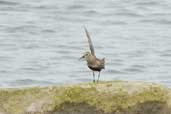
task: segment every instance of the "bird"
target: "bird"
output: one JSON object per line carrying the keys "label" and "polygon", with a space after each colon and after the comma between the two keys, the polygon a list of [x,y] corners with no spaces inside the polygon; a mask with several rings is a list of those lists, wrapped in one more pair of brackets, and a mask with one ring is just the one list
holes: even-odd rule
{"label": "bird", "polygon": [[84,29],[85,30],[86,36],[88,40],[89,47],[91,52],[87,51],[83,54],[84,55],[80,57],[80,59],[84,59],[87,63],[88,68],[91,70],[92,70],[93,74],[93,80],[94,84],[96,82],[95,77],[95,73],[93,72],[97,71],[98,73],[98,78],[97,82],[99,82],[100,74],[100,73],[102,69],[105,69],[105,58],[101,59],[100,59],[96,57],[94,47],[89,33],[87,29],[86,28],[85,26]]}

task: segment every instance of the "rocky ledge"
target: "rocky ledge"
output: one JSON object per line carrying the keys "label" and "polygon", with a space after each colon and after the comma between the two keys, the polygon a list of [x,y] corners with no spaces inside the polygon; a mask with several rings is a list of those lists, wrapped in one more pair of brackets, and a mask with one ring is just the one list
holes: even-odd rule
{"label": "rocky ledge", "polygon": [[138,82],[130,81],[110,81],[106,82],[101,82],[97,84],[92,83],[88,83],[71,85],[66,85],[43,87],[22,88],[18,89],[0,89],[0,114],[171,114],[171,94],[170,90],[166,87],[162,85],[153,83]]}

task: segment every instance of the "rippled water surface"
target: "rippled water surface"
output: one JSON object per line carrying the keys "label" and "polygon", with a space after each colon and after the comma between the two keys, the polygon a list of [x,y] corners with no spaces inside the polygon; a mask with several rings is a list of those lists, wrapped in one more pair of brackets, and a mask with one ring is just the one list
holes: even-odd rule
{"label": "rippled water surface", "polygon": [[106,69],[101,72],[101,80],[137,80],[163,83],[169,86],[171,85],[171,0],[89,0],[0,0],[0,87],[8,87],[41,85],[42,86],[51,84],[84,82],[93,81],[92,72],[87,67],[85,61],[79,61],[78,59],[83,53],[89,49],[83,27],[86,26],[91,35],[95,47],[96,55],[100,58],[106,57]]}

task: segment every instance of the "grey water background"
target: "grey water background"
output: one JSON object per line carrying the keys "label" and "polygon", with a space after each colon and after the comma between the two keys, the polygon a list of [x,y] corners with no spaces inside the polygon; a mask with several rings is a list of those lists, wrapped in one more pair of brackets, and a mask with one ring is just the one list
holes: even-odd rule
{"label": "grey water background", "polygon": [[83,27],[86,26],[91,35],[94,45],[97,57],[101,58],[106,57],[106,69],[101,72],[100,80],[132,80],[156,82],[171,86],[171,0],[0,0],[0,87],[36,86],[42,86],[54,84],[88,82],[93,81],[92,72],[87,67],[85,61],[79,61],[78,59],[85,51],[89,50],[87,41]]}

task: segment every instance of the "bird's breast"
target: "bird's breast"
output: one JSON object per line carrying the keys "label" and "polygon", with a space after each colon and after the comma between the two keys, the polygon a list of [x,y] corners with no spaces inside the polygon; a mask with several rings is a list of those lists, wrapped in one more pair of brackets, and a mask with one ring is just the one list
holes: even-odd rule
{"label": "bird's breast", "polygon": [[87,63],[88,65],[92,65],[96,64],[96,57],[92,56],[91,56],[87,59]]}

